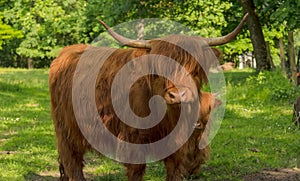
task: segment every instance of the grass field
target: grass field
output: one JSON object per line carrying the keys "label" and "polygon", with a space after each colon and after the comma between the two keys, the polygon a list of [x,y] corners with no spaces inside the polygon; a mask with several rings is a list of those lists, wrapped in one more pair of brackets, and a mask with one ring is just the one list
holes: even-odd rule
{"label": "grass field", "polygon": [[[291,124],[292,114],[292,102],[299,93],[299,89],[295,89],[287,80],[280,76],[280,72],[266,72],[258,74],[250,70],[229,72],[225,74],[227,85],[227,100],[225,116],[220,129],[211,145],[212,151],[210,160],[203,168],[199,175],[202,180],[239,180],[245,175],[265,169],[284,168],[300,168],[300,129]],[[50,106],[48,86],[48,69],[33,70],[0,68],[0,180],[56,180],[59,175],[53,127],[50,115]],[[86,163],[85,172],[88,178],[96,180],[125,180],[124,171],[122,166],[106,158],[101,158],[91,153],[86,156]],[[145,180],[164,180],[165,176],[164,168],[162,163],[152,163],[147,166]]]}

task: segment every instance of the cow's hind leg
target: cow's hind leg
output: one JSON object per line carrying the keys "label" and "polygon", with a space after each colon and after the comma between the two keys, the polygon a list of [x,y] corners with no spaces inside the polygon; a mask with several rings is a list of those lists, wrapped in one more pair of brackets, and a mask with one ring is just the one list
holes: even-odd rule
{"label": "cow's hind leg", "polygon": [[125,164],[126,170],[127,168],[126,175],[128,177],[128,181],[143,181],[143,175],[145,174],[146,164]]}
{"label": "cow's hind leg", "polygon": [[63,164],[61,162],[60,158],[58,158],[59,165],[60,179],[58,180],[63,181],[68,181],[69,179],[65,172]]}
{"label": "cow's hind leg", "polygon": [[61,172],[60,180],[78,181],[82,181],[85,180],[84,177],[82,169],[83,169],[83,155],[85,154],[85,150],[87,150],[81,145],[77,145],[73,143],[65,137],[60,137],[60,139],[58,139],[58,149],[60,165],[60,174]]}

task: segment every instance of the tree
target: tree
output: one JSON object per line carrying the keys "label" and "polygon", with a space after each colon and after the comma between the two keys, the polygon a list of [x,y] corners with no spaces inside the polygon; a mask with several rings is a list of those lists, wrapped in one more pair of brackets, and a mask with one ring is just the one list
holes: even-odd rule
{"label": "tree", "polygon": [[281,64],[282,74],[285,78],[287,74],[286,72],[286,69],[284,55],[284,45],[283,38],[279,38],[280,55]]}
{"label": "tree", "polygon": [[14,51],[14,48],[13,48],[8,45],[12,42],[16,42],[19,39],[23,37],[23,33],[22,32],[15,29],[5,21],[4,22],[3,13],[4,9],[9,7],[7,6],[11,5],[4,0],[0,0],[0,52],[1,50],[0,57],[0,66],[13,66],[12,60],[14,59],[14,56],[11,56],[13,51]]}
{"label": "tree", "polygon": [[278,7],[272,15],[272,19],[276,19],[280,22],[286,22],[286,28],[288,32],[288,51],[290,64],[291,76],[292,81],[297,85],[297,72],[296,63],[295,52],[294,35],[294,31],[300,28],[300,14],[299,10],[300,6],[300,2],[296,0],[281,0],[279,5]]}
{"label": "tree", "polygon": [[251,41],[254,48],[254,53],[257,63],[257,67],[258,71],[266,70],[270,70],[271,66],[271,65],[267,58],[267,53],[266,44],[262,30],[262,29],[257,13],[255,12],[255,8],[253,0],[240,0],[240,2],[242,6],[244,11],[249,14],[247,21],[248,29],[249,27]]}
{"label": "tree", "polygon": [[293,32],[291,31],[289,31],[288,34],[288,42],[289,52],[288,50],[290,64],[291,74],[291,80],[295,83],[293,84],[297,85],[297,73],[295,57],[294,40]]}
{"label": "tree", "polygon": [[21,56],[27,59],[29,68],[31,66],[31,62],[34,61],[34,65],[38,67],[43,67],[49,65],[50,61],[56,56],[58,52],[63,46],[75,43],[87,42],[85,35],[84,37],[85,26],[81,26],[86,19],[83,15],[85,8],[85,1],[61,0],[33,1],[15,0],[12,8],[4,10],[4,17],[17,29],[19,29],[25,34],[17,48],[16,46],[16,52]]}

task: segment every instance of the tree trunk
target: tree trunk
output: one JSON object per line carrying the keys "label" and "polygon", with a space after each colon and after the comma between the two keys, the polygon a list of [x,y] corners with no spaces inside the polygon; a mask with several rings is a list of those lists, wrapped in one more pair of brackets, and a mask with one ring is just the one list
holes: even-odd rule
{"label": "tree trunk", "polygon": [[297,72],[300,72],[300,51],[299,49],[297,59],[297,63],[296,68],[297,66]]}
{"label": "tree trunk", "polygon": [[235,64],[235,59],[237,55],[238,54],[234,53],[232,55],[231,53],[229,60],[230,62],[234,62]]}
{"label": "tree trunk", "polygon": [[277,70],[276,69],[276,68],[272,59],[270,50],[270,46],[269,42],[266,42],[267,57],[267,59],[270,64],[273,71]]}
{"label": "tree trunk", "polygon": [[291,78],[294,84],[297,85],[297,73],[295,61],[295,55],[294,46],[293,33],[294,32],[290,31],[288,33],[288,48],[290,64],[291,74]]}
{"label": "tree trunk", "polygon": [[300,126],[300,97],[298,97],[294,103],[293,116],[292,121],[298,126]]}
{"label": "tree trunk", "polygon": [[285,78],[287,74],[286,73],[285,61],[284,56],[284,45],[283,38],[279,38],[280,55],[281,65],[282,74]]}
{"label": "tree trunk", "polygon": [[265,40],[259,20],[259,19],[255,11],[255,8],[253,0],[239,0],[243,8],[244,12],[248,13],[249,15],[247,19],[247,23],[250,34],[251,41],[254,49],[254,55],[256,60],[257,66],[257,71],[268,70],[272,69],[270,63],[267,59],[267,52]]}
{"label": "tree trunk", "polygon": [[254,54],[254,52],[251,52],[252,64],[254,66],[252,66],[255,70],[257,67],[256,60]]}
{"label": "tree trunk", "polygon": [[144,40],[144,19],[140,19],[142,20],[136,25],[137,36],[138,36],[137,40]]}
{"label": "tree trunk", "polygon": [[32,58],[28,58],[27,61],[27,65],[28,69],[33,69],[34,67],[33,63],[33,59]]}

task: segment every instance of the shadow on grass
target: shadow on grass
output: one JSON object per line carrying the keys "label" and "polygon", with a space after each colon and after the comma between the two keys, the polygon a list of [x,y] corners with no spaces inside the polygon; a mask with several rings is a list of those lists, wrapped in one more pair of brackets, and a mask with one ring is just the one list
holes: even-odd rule
{"label": "shadow on grass", "polygon": [[28,181],[58,181],[59,179],[59,175],[41,175],[34,173],[31,172],[26,175],[25,176],[25,180]]}
{"label": "shadow on grass", "polygon": [[229,82],[234,85],[238,85],[236,84],[241,83],[245,82],[248,77],[251,76],[257,75],[257,73],[255,71],[251,70],[252,71],[248,70],[250,71],[236,71],[224,72],[224,76],[225,76],[226,83],[230,83]]}
{"label": "shadow on grass", "polygon": [[[48,172],[50,173],[45,172],[41,174],[38,174],[31,172],[25,176],[25,180],[28,181],[58,181],[60,177],[59,173],[57,172],[58,173]],[[85,172],[85,175],[86,181],[124,181],[122,180],[126,181],[126,179],[121,179],[124,178],[124,176],[120,173],[112,174],[108,174],[101,176],[93,175],[88,173],[86,174]]]}

